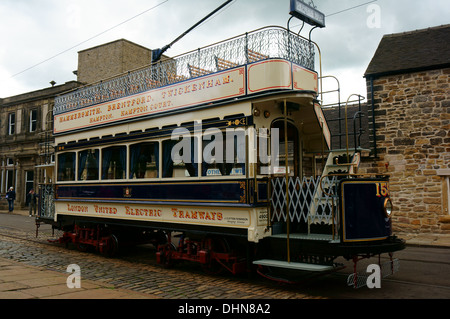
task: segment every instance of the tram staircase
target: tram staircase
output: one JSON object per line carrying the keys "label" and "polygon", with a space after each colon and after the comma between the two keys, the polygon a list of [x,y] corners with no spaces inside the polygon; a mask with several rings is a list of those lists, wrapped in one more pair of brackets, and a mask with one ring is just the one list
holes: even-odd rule
{"label": "tram staircase", "polygon": [[[359,151],[334,150],[329,153],[322,175],[318,177],[302,177],[289,177],[289,191],[290,223],[301,222],[307,225],[307,233],[298,233],[294,231],[288,235],[285,230],[277,231],[277,226],[285,224],[287,220],[286,211],[286,180],[283,176],[271,179],[272,195],[270,206],[272,214],[273,229],[272,238],[314,241],[333,243],[339,243],[339,239],[338,188],[340,180],[356,173],[360,163],[361,156]],[[319,272],[332,271],[335,266],[329,263],[321,264],[321,260],[311,258],[305,262],[295,262],[265,259],[253,261],[255,265]],[[321,232],[315,232],[315,229],[327,229],[328,233]]]}

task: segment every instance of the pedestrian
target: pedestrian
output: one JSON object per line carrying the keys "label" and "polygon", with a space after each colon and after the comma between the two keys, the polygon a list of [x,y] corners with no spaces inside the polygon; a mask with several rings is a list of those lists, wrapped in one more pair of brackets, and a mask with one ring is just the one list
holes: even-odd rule
{"label": "pedestrian", "polygon": [[14,202],[16,198],[16,194],[13,187],[11,186],[6,194],[6,198],[8,202],[9,212],[13,212],[14,208]]}
{"label": "pedestrian", "polygon": [[34,190],[35,189],[31,189],[28,194],[27,196],[28,196],[27,200],[29,204],[29,217],[36,216],[36,211],[37,195]]}

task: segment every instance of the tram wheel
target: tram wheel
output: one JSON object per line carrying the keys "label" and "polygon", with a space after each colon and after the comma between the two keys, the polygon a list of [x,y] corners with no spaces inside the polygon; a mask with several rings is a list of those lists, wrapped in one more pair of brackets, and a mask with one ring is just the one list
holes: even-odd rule
{"label": "tram wheel", "polygon": [[105,253],[105,255],[109,257],[113,257],[116,256],[119,250],[119,242],[118,238],[115,234],[111,234],[108,239],[108,247]]}
{"label": "tram wheel", "polygon": [[[207,237],[204,241],[204,248],[210,252],[210,255],[213,255],[213,253],[229,253],[231,250],[228,242],[226,239],[218,237]],[[202,265],[203,270],[208,274],[214,275],[219,274],[226,270],[226,269],[219,261],[212,257],[210,257],[208,263]]]}
{"label": "tram wheel", "polygon": [[174,264],[174,262],[172,258],[172,252],[176,251],[176,248],[174,244],[172,243],[167,243],[163,245],[162,244],[160,249],[161,255],[161,264],[162,264],[164,268],[171,268]]}

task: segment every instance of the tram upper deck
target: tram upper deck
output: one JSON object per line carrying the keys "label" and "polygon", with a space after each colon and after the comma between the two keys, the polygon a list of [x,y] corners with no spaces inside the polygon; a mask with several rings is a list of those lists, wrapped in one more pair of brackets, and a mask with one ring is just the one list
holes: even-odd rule
{"label": "tram upper deck", "polygon": [[[281,27],[267,27],[172,58],[168,58],[141,69],[87,86],[57,97],[54,108],[54,133],[57,145],[71,141],[87,139],[102,134],[107,135],[111,134],[110,126],[126,126],[127,132],[148,129],[138,122],[143,119],[154,119],[171,116],[173,124],[194,120],[200,120],[218,112],[213,107],[228,105],[219,112],[221,119],[239,113],[250,117],[254,111],[247,101],[265,97],[269,94],[290,94],[289,101],[299,104],[313,105],[319,91],[319,74],[314,70],[316,51],[314,43]],[[202,116],[191,115],[201,110]],[[96,134],[85,133],[95,128]]]}

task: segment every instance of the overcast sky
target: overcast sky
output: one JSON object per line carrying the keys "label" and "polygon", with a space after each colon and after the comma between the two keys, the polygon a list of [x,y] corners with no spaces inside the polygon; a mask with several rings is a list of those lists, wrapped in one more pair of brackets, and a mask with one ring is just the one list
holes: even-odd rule
{"label": "overcast sky", "polygon": [[[123,38],[152,49],[159,48],[169,43],[221,4],[226,0],[14,0],[0,0],[0,98],[8,97],[48,87],[51,80],[60,84],[77,79],[73,72],[77,69],[78,51]],[[314,0],[313,4],[326,15],[326,28],[312,31],[312,38],[321,48],[323,59],[323,75],[335,75],[340,79],[342,94],[341,98],[344,102],[351,93],[366,95],[364,73],[383,35],[421,29],[450,23],[450,0]],[[235,0],[230,5],[174,45],[166,54],[172,56],[268,25],[286,26],[289,18],[289,0]],[[299,32],[301,20],[293,19],[290,24],[292,31]],[[336,82],[326,81],[324,88],[334,88]],[[311,26],[305,26],[301,34],[307,37]],[[312,0],[303,0],[309,4]]]}

